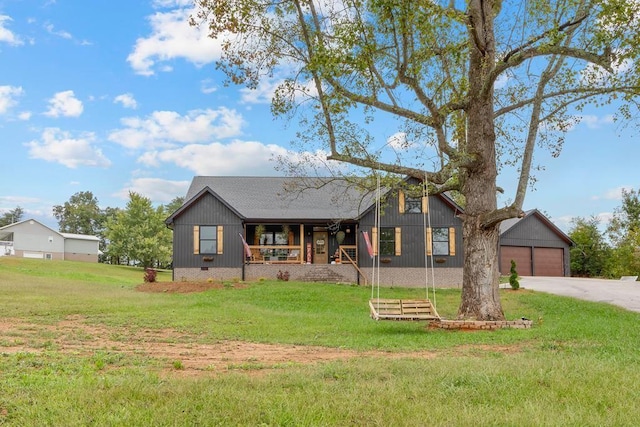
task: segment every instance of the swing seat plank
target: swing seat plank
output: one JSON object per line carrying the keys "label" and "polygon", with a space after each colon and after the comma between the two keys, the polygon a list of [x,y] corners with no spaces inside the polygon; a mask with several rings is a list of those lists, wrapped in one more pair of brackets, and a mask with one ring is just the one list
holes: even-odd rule
{"label": "swing seat plank", "polygon": [[376,299],[369,300],[371,313],[371,317],[376,320],[437,320],[441,319],[429,299],[422,300],[410,299],[406,300],[398,299]]}

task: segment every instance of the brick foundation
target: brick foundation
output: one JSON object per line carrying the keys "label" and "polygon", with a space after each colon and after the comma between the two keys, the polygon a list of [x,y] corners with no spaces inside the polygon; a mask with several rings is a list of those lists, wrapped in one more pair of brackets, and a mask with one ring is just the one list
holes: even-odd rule
{"label": "brick foundation", "polygon": [[[246,264],[244,268],[244,281],[256,281],[261,279],[275,280],[279,271],[289,271],[290,281],[338,283],[345,283],[365,285],[371,286],[372,268],[360,268],[365,277],[360,276],[356,269],[351,264]],[[420,288],[425,286],[425,268],[379,268],[380,287],[401,287]],[[231,280],[243,278],[243,268],[223,268],[209,267],[207,271],[196,268],[174,268],[174,281],[194,281],[211,279],[218,280]],[[462,268],[437,268],[426,271],[429,288],[433,286],[433,278],[435,277],[435,288],[456,287],[461,287],[462,281]]]}

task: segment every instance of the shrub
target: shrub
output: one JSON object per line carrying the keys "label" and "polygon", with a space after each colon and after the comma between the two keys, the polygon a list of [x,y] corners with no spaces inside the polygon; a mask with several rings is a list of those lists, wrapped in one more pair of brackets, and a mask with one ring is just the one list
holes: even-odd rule
{"label": "shrub", "polygon": [[149,283],[151,283],[156,282],[157,272],[155,269],[150,268],[146,268],[145,271],[144,278],[144,282]]}
{"label": "shrub", "polygon": [[283,271],[279,270],[277,274],[277,279],[283,281],[288,281],[290,276],[288,271],[281,272]]}
{"label": "shrub", "polygon": [[518,290],[520,286],[519,283],[518,278],[518,274],[516,270],[516,264],[514,260],[511,260],[511,264],[509,282],[513,290]]}

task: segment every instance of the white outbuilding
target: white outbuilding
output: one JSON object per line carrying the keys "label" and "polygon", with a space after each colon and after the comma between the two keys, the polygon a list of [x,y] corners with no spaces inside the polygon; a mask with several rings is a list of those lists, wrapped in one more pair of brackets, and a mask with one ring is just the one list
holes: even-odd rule
{"label": "white outbuilding", "polygon": [[58,232],[33,219],[29,219],[0,227],[0,256],[12,256],[29,258],[82,261],[87,262],[98,262],[100,239],[96,236]]}

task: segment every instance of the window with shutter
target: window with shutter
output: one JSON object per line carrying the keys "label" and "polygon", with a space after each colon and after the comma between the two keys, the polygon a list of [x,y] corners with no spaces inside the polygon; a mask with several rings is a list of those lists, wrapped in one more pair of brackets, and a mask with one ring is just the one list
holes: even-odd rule
{"label": "window with shutter", "polygon": [[451,227],[436,227],[432,228],[428,228],[426,232],[427,255],[446,256],[455,256],[456,252],[455,237],[455,228]]}
{"label": "window with shutter", "polygon": [[[199,254],[217,254],[219,246],[218,241],[218,226],[206,226],[199,226]],[[195,243],[195,235],[194,237],[194,245]]]}
{"label": "window with shutter", "polygon": [[380,227],[380,256],[392,256],[396,254],[396,228],[390,227]]}

